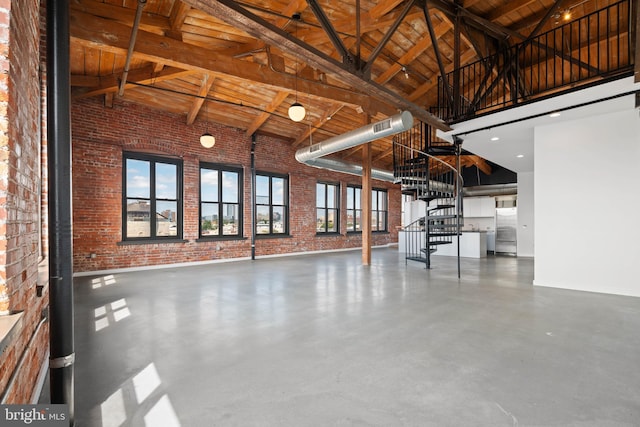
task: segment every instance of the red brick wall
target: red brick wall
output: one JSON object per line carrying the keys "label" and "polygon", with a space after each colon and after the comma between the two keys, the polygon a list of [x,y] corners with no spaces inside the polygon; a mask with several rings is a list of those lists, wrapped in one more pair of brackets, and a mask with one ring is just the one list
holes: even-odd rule
{"label": "red brick wall", "polygon": [[[209,150],[200,146],[199,137],[205,130],[201,121],[187,127],[185,117],[164,113],[133,104],[115,101],[113,108],[105,108],[98,99],[77,100],[72,104],[74,237],[74,272],[93,271],[129,267],[244,257],[251,256],[250,167],[251,139],[240,130],[211,124],[205,127],[208,131],[216,136],[216,146]],[[122,244],[122,150],[151,153],[182,158],[184,170],[184,204],[183,243]],[[256,239],[256,256],[361,247],[361,236],[346,234],[346,203],[341,208],[341,236],[315,236],[315,185],[318,180],[339,181],[342,185],[342,200],[346,200],[346,184],[360,184],[360,177],[323,170],[306,166],[297,162],[290,144],[277,139],[258,136],[256,146],[256,170],[289,174],[290,237],[282,238]],[[199,161],[240,165],[244,168],[244,240],[198,241]],[[374,233],[374,246],[397,242],[396,226],[400,224],[400,209],[401,197],[399,187],[386,182],[374,181],[374,187],[389,189],[389,233]]]}
{"label": "red brick wall", "polygon": [[[33,392],[38,374],[47,354],[48,344],[48,326],[37,329],[42,310],[48,303],[48,293],[39,298],[36,293],[40,255],[40,168],[41,143],[40,136],[40,80],[39,73],[40,55],[39,0],[6,0],[0,2],[0,224],[0,293],[3,289],[9,296],[10,310],[24,312],[23,323],[20,333],[0,357],[0,390],[6,391],[9,379],[14,372],[16,380],[8,392],[7,403],[28,403]],[[17,367],[17,363],[24,354],[24,363]]]}

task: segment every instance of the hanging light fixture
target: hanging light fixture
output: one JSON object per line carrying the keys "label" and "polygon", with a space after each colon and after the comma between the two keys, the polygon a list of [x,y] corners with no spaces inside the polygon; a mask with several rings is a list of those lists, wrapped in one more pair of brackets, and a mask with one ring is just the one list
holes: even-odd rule
{"label": "hanging light fixture", "polygon": [[[201,145],[205,148],[212,148],[215,144],[216,141],[214,136],[211,134],[205,129],[205,133],[203,133],[200,137],[200,141]],[[205,97],[204,103],[205,111],[205,123],[207,123],[206,127],[208,127],[208,120],[206,96]]]}
{"label": "hanging light fixture", "polygon": [[[303,105],[298,102],[298,93],[297,89],[298,77],[298,61],[296,56],[295,67],[295,102],[290,106],[288,110],[288,114],[290,119],[295,122],[299,122],[303,120],[306,116],[306,111]],[[297,40],[297,22],[301,19],[301,15],[299,13],[295,13],[292,18],[295,22],[295,36]]]}

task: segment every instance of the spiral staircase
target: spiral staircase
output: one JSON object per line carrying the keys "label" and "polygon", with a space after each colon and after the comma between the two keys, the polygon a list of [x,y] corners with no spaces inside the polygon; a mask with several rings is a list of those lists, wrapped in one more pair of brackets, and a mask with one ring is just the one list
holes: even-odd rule
{"label": "spiral staircase", "polygon": [[[393,142],[394,177],[402,187],[403,194],[412,195],[414,200],[424,201],[424,215],[403,227],[406,260],[416,261],[424,263],[427,269],[431,269],[431,255],[435,253],[441,245],[451,244],[456,238],[458,243],[463,220],[462,203],[462,194],[463,182],[460,173],[460,143],[452,144],[439,141],[435,138],[435,131],[427,124],[419,122],[411,129],[396,135]],[[458,277],[460,274],[460,264],[458,255]]]}

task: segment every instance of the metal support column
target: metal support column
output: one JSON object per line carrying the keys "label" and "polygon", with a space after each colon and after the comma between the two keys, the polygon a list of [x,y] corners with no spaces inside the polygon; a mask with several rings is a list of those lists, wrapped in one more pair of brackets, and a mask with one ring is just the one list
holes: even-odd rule
{"label": "metal support column", "polygon": [[461,147],[463,140],[457,136],[454,136],[454,140],[456,156],[456,173],[457,173],[455,186],[456,196],[456,221],[457,253],[457,264],[458,278],[460,279],[461,275],[460,256],[460,244],[461,226],[460,221],[462,217],[463,210],[462,205],[463,201],[462,197],[463,193],[462,183],[460,178],[461,162],[460,155],[461,157]]}
{"label": "metal support column", "polygon": [[252,143],[251,148],[251,157],[250,161],[251,173],[251,219],[251,259],[255,261],[255,253],[256,231],[256,210],[255,206],[256,200],[256,178],[255,157],[256,137],[254,132],[251,138]]}
{"label": "metal support column", "polygon": [[74,346],[73,267],[71,149],[70,90],[70,63],[69,0],[47,0],[47,109],[49,220],[50,352],[50,393],[51,403],[69,405],[70,425],[74,425]]}

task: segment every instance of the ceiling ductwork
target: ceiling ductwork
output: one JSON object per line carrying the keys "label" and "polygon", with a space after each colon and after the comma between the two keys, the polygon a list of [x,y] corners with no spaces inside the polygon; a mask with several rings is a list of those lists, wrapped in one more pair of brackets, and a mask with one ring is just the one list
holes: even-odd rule
{"label": "ceiling ductwork", "polygon": [[508,183],[506,184],[501,184],[487,185],[468,187],[464,188],[463,192],[464,196],[468,197],[479,196],[490,196],[513,195],[517,195],[517,183]]}
{"label": "ceiling ductwork", "polygon": [[[344,161],[324,158],[319,158],[313,159],[304,162],[306,165],[329,170],[360,176],[362,176],[362,166],[357,164],[345,162]],[[371,175],[373,179],[390,182],[395,182],[394,176],[392,172],[378,169],[371,168]]]}
{"label": "ceiling ductwork", "polygon": [[[362,176],[362,166],[338,160],[322,159],[321,157],[354,147],[381,138],[393,135],[411,129],[413,125],[413,116],[407,110],[381,121],[370,124],[346,133],[298,150],[295,155],[297,161],[310,166]],[[372,169],[372,178],[385,181],[394,182],[393,173],[387,171]]]}
{"label": "ceiling ductwork", "polygon": [[341,135],[336,136],[321,142],[298,150],[295,155],[296,159],[301,163],[305,163],[309,160],[315,159],[347,149],[381,138],[393,135],[411,129],[413,125],[413,116],[407,110],[379,122],[373,123],[354,130]]}

